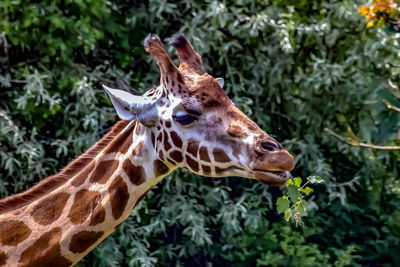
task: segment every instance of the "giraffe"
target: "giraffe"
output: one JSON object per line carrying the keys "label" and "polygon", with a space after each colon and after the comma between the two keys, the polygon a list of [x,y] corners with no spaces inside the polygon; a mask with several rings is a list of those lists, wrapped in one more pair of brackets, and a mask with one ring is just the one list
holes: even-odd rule
{"label": "giraffe", "polygon": [[116,229],[128,216],[148,190],[177,168],[185,168],[198,175],[212,177],[237,176],[258,180],[271,186],[281,186],[286,182],[295,164],[293,156],[237,108],[223,90],[223,78],[215,79],[203,71],[201,58],[183,34],[176,34],[170,43],[176,50],[180,63],[179,68],[173,64],[158,35],[149,35],[144,42],[145,50],[155,59],[160,71],[160,85],[149,90],[141,96],[133,95],[125,91],[103,86],[121,120],[104,137],[60,172],[43,180],[25,192],[0,200],[0,266],[70,266],[76,263]]}

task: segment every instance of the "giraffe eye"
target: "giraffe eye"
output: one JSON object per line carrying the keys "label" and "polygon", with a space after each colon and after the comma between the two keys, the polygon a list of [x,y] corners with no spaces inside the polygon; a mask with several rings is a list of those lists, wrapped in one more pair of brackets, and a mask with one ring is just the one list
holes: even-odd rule
{"label": "giraffe eye", "polygon": [[181,111],[177,113],[176,116],[173,116],[174,120],[182,125],[188,125],[192,123],[196,120],[197,120],[197,117],[193,115],[189,114],[185,112],[181,112]]}

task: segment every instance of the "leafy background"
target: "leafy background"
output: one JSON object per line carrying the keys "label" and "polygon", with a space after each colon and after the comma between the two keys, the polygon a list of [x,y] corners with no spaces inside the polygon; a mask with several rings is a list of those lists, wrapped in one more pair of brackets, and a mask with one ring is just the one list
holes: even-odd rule
{"label": "leafy background", "polygon": [[142,41],[149,32],[157,33],[167,42],[169,37],[179,31],[187,35],[203,58],[206,71],[216,77],[224,77],[226,90],[235,103],[264,129],[280,141],[296,156],[297,164],[293,174],[299,176],[320,175],[326,183],[317,186],[309,203],[310,211],[300,229],[277,214],[274,203],[281,194],[279,189],[269,189],[257,182],[238,178],[210,179],[192,175],[186,171],[178,171],[154,188],[124,224],[81,262],[79,266],[394,266],[400,266],[400,183],[399,176],[400,150],[386,151],[351,146],[332,137],[323,129],[327,128],[345,136],[349,126],[358,138],[368,143],[400,145],[399,113],[386,108],[383,98],[400,107],[398,85],[400,81],[400,35],[390,33],[381,27],[366,30],[364,20],[356,11],[363,1],[249,0],[226,1],[200,0],[177,1],[155,0],[145,1],[51,0],[1,0],[0,5],[0,196],[4,197],[28,188],[44,177],[55,173],[106,133],[118,118],[100,86],[104,83],[120,87],[131,86],[141,93],[159,81],[158,70],[143,49]]}

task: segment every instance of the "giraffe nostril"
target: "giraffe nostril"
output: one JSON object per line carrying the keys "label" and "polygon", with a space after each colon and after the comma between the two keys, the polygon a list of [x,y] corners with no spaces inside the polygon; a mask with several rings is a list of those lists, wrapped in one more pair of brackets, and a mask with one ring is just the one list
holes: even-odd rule
{"label": "giraffe nostril", "polygon": [[264,142],[261,144],[263,149],[267,150],[268,151],[274,151],[279,149],[279,146],[278,146],[274,143],[267,141],[268,142]]}

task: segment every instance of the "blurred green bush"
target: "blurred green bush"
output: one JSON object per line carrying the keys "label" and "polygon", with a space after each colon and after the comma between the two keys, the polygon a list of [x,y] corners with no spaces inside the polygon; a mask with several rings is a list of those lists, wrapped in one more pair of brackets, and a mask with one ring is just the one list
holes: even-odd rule
{"label": "blurred green bush", "polygon": [[239,178],[210,179],[194,176],[185,171],[178,171],[155,188],[116,233],[107,239],[81,262],[79,266],[364,266],[400,266],[400,182],[399,178],[400,151],[381,151],[350,146],[335,139],[323,132],[325,127],[345,135],[349,126],[363,142],[391,145],[399,144],[399,113],[386,108],[383,98],[400,107],[398,86],[400,79],[400,34],[389,34],[383,29],[366,30],[364,21],[356,12],[362,1],[304,1],[260,0],[218,1],[208,0],[166,1],[26,0],[1,0],[0,5],[0,197],[6,196],[29,188],[39,180],[58,171],[108,131],[117,118],[100,86],[104,83],[120,87],[127,83],[141,92],[158,82],[159,75],[156,67],[142,48],[142,41],[149,32],[157,33],[165,40],[179,30],[187,35],[203,58],[206,71],[217,77],[224,77],[228,94],[239,107],[269,133],[283,143],[297,158],[296,176],[320,175],[326,183],[316,187],[309,205],[312,209],[302,229],[286,222],[276,212],[274,204],[281,191]]}

